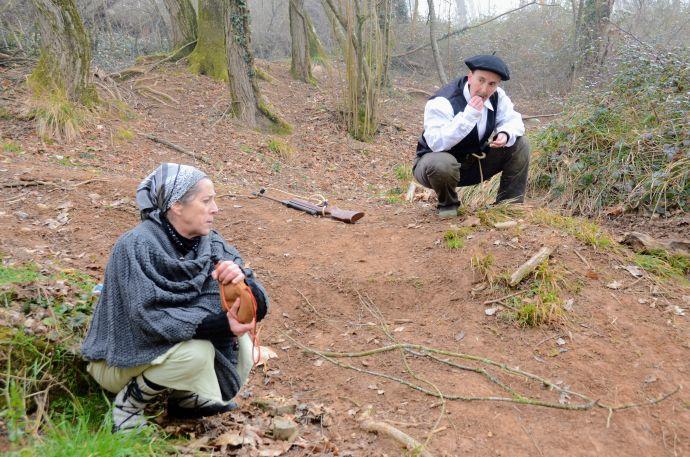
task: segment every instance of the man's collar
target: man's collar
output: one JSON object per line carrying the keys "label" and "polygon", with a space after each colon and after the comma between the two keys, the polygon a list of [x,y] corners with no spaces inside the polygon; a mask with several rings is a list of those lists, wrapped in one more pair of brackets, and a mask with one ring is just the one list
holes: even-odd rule
{"label": "man's collar", "polygon": [[[467,102],[469,103],[471,96],[469,89],[469,84],[470,83],[466,82],[463,89],[463,94]],[[484,102],[484,106],[488,109],[493,111],[493,107],[490,101],[490,99],[486,99]]]}

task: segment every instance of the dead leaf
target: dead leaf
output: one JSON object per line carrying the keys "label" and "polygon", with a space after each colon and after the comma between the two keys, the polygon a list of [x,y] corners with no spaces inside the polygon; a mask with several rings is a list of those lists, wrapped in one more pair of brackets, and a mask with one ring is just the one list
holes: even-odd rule
{"label": "dead leaf", "polygon": [[593,270],[588,270],[585,274],[586,277],[590,279],[597,280],[599,279],[599,276],[597,272]]}
{"label": "dead leaf", "polygon": [[222,446],[227,445],[235,447],[240,446],[244,443],[244,438],[235,432],[226,432],[219,436],[214,440],[212,442],[213,445],[218,446]]}
{"label": "dead leaf", "polygon": [[638,278],[642,277],[644,274],[642,270],[638,267],[634,265],[628,265],[623,267],[621,267],[630,273],[633,277]]}
{"label": "dead leaf", "polygon": [[622,284],[620,281],[616,280],[615,280],[606,285],[606,287],[607,287],[614,290],[617,290],[621,288]]}

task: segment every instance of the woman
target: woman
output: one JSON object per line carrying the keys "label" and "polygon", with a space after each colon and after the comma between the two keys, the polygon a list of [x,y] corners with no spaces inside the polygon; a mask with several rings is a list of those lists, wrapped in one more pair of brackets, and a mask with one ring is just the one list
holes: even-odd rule
{"label": "woman", "polygon": [[138,186],[136,199],[141,211],[141,223],[118,239],[106,268],[103,290],[81,349],[83,355],[89,362],[88,371],[103,388],[117,394],[113,406],[114,431],[137,429],[145,425],[144,408],[161,393],[169,389],[168,415],[181,418],[200,417],[230,410],[237,406],[231,400],[246,381],[252,364],[252,345],[247,333],[255,323],[243,324],[237,320],[238,299],[227,313],[221,310],[218,281],[224,284],[244,282],[249,286],[257,302],[257,320],[261,320],[267,312],[268,300],[263,288],[254,278],[253,272],[245,267],[237,250],[228,244],[211,228],[217,209],[213,184],[203,172],[191,166],[168,163],[161,165]]}

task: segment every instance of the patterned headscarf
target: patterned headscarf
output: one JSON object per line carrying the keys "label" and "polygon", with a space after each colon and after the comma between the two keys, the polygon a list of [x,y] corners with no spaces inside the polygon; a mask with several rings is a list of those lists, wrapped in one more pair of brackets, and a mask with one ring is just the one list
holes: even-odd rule
{"label": "patterned headscarf", "polygon": [[190,189],[202,179],[208,177],[205,173],[192,166],[173,163],[163,163],[137,186],[136,198],[142,221],[149,218],[161,224],[160,214],[164,213]]}

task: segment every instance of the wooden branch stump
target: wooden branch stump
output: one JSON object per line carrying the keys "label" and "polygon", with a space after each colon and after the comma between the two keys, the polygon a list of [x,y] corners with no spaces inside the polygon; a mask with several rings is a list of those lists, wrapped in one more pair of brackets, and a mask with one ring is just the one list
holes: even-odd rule
{"label": "wooden branch stump", "polygon": [[409,451],[415,455],[422,457],[432,457],[433,455],[423,447],[422,443],[389,424],[383,422],[375,421],[369,419],[365,419],[360,422],[360,427],[364,430],[370,432],[374,432],[388,436],[405,447]]}
{"label": "wooden branch stump", "polygon": [[514,287],[518,284],[528,275],[533,271],[543,262],[549,258],[553,251],[552,247],[544,246],[526,262],[521,265],[510,277],[509,286]]}

